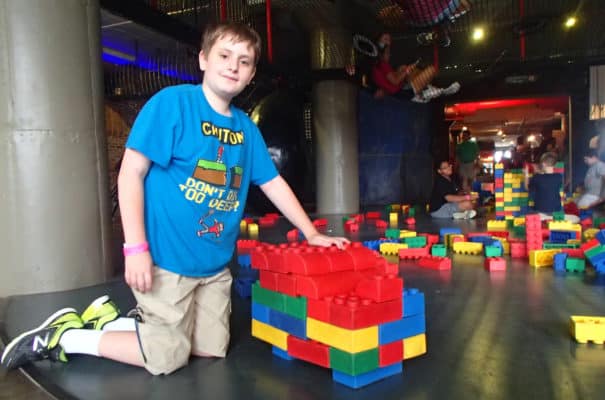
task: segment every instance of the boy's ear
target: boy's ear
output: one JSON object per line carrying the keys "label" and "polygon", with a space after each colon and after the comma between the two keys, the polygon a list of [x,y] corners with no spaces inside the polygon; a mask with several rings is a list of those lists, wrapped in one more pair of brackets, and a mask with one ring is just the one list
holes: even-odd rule
{"label": "boy's ear", "polygon": [[205,71],[207,64],[207,58],[203,50],[200,50],[198,57],[200,70],[203,71]]}

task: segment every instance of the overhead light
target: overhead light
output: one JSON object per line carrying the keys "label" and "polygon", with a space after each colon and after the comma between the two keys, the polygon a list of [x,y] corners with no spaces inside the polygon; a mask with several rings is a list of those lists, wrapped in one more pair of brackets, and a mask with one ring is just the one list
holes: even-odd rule
{"label": "overhead light", "polygon": [[485,32],[483,28],[484,27],[475,27],[472,34],[472,39],[475,41],[479,41],[483,40],[485,36]]}
{"label": "overhead light", "polygon": [[467,126],[463,126],[462,129],[462,131],[467,131],[468,130]]}
{"label": "overhead light", "polygon": [[111,48],[103,46],[102,49],[103,53],[110,56],[117,58],[121,60],[131,62],[135,62],[136,58],[134,55],[130,54]]}
{"label": "overhead light", "polygon": [[498,136],[502,136],[503,135],[503,131],[502,130],[498,130],[497,134]]}
{"label": "overhead light", "polygon": [[564,24],[565,29],[569,29],[575,26],[577,22],[577,20],[575,16],[571,16],[567,18]]}

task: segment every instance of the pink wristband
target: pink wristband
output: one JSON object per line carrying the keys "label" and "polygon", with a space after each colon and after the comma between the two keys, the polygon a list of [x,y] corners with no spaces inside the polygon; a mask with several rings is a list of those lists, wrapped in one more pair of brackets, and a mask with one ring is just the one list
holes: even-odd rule
{"label": "pink wristband", "polygon": [[138,254],[143,253],[149,250],[149,246],[147,242],[144,242],[139,244],[131,245],[124,244],[123,251],[124,256],[130,256]]}
{"label": "pink wristband", "polygon": [[471,196],[470,195],[466,195],[465,198],[466,200],[470,200],[471,198]]}

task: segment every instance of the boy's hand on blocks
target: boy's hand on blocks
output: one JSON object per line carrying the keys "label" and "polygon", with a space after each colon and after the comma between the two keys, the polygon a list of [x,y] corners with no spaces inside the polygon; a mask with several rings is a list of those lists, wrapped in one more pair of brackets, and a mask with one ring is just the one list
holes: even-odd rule
{"label": "boy's hand on blocks", "polygon": [[321,234],[317,232],[317,233],[310,235],[307,239],[308,243],[315,246],[328,247],[334,244],[338,249],[343,249],[345,244],[351,243],[350,241],[343,237],[333,237]]}
{"label": "boy's hand on blocks", "polygon": [[153,262],[149,252],[139,253],[125,258],[125,279],[127,284],[134,290],[144,293],[151,290],[152,286],[152,280]]}

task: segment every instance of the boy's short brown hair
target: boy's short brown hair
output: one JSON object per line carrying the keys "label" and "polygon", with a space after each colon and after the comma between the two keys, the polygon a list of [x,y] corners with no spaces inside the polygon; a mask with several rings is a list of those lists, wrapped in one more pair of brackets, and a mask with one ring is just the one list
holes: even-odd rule
{"label": "boy's short brown hair", "polygon": [[254,64],[257,65],[261,54],[261,38],[255,30],[248,26],[242,23],[232,22],[221,22],[208,25],[202,37],[201,46],[202,51],[207,55],[218,39],[227,35],[232,36],[235,42],[248,42],[254,51]]}
{"label": "boy's short brown hair", "polygon": [[553,166],[557,163],[558,158],[556,154],[552,152],[545,152],[540,158],[540,164],[542,164],[548,166]]}

